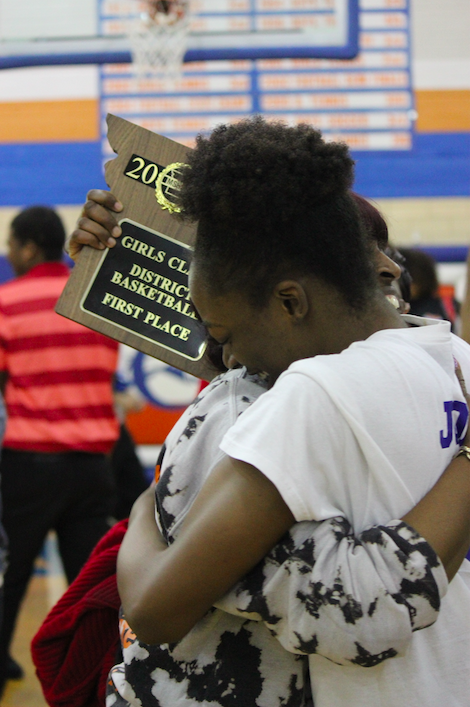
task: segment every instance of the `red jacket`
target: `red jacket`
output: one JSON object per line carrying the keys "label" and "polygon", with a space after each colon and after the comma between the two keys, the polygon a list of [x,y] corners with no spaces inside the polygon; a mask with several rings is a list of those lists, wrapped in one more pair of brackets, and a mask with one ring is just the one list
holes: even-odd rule
{"label": "red jacket", "polygon": [[120,603],[116,580],[116,561],[119,548],[127,528],[127,519],[116,524],[102,539],[95,548],[78,576],[47,616],[32,642],[32,657],[47,703],[53,707],[103,707],[108,673],[112,666],[119,661],[118,651],[120,644],[118,628],[118,615]]}

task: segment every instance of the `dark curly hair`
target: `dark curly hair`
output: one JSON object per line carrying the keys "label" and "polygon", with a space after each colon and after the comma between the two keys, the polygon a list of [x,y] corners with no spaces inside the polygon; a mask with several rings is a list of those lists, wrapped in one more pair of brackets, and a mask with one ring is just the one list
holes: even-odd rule
{"label": "dark curly hair", "polygon": [[376,284],[367,238],[356,206],[349,190],[353,180],[353,161],[345,144],[324,142],[320,132],[303,123],[291,128],[280,122],[266,122],[260,115],[231,125],[219,125],[209,137],[198,136],[195,150],[188,156],[188,167],[182,171],[181,205],[186,218],[199,221],[194,254],[195,260],[214,290],[220,293],[235,289],[243,289],[253,304],[264,305],[272,288],[281,276],[315,275],[334,285],[352,307],[362,308]]}
{"label": "dark curly hair", "polygon": [[29,241],[34,242],[41,250],[46,261],[52,261],[61,260],[65,243],[66,234],[62,221],[58,214],[52,208],[45,206],[39,205],[29,207],[20,212],[11,222],[11,228],[14,236],[21,245],[25,245]]}

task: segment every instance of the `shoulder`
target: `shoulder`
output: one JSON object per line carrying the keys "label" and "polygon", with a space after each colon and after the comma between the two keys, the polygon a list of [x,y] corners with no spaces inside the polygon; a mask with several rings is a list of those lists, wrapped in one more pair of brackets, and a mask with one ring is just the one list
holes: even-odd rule
{"label": "shoulder", "polygon": [[17,291],[22,285],[21,279],[14,279],[3,283],[0,286],[0,299],[8,298],[9,293]]}
{"label": "shoulder", "polygon": [[216,377],[200,394],[193,404],[194,407],[205,408],[212,410],[218,405],[224,405],[229,402],[241,407],[246,406],[254,402],[266,389],[266,384],[262,377],[255,375],[249,375],[244,367],[230,370]]}
{"label": "shoulder", "polygon": [[[257,377],[247,375],[245,368],[229,370],[218,376],[205,388],[185,411],[180,419],[171,432],[168,439],[169,446],[175,441],[182,438],[193,439],[196,431],[203,427],[206,435],[210,430],[217,434],[221,434],[233,424],[241,413],[255,401],[266,389],[265,383]],[[203,437],[199,433],[197,437]]]}
{"label": "shoulder", "polygon": [[5,316],[9,317],[22,312],[22,303],[27,299],[31,299],[27,288],[21,278],[16,278],[0,285],[0,312]]}

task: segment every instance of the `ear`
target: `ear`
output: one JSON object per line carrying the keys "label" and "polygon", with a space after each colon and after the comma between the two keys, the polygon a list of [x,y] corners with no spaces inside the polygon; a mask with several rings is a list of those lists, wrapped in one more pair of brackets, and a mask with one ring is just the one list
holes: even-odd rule
{"label": "ear", "polygon": [[309,307],[309,303],[306,291],[302,284],[299,281],[287,280],[279,282],[276,286],[274,292],[275,297],[281,305],[285,314],[286,314],[294,320],[299,322],[306,317]]}
{"label": "ear", "polygon": [[22,247],[23,254],[27,262],[32,262],[36,260],[39,254],[40,250],[39,246],[32,240],[28,240]]}

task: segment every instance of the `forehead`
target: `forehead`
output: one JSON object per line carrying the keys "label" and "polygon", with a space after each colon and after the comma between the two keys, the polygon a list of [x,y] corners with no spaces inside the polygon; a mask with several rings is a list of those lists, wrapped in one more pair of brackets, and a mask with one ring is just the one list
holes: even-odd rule
{"label": "forehead", "polygon": [[188,282],[191,300],[199,315],[206,325],[210,323],[209,321],[210,313],[215,307],[219,298],[212,292],[207,279],[202,274],[194,262],[192,262],[189,273]]}
{"label": "forehead", "polygon": [[203,323],[206,327],[217,326],[228,326],[235,320],[248,316],[251,306],[243,292],[238,290],[232,290],[220,293],[213,288],[210,281],[193,263],[191,266],[189,276],[189,285],[191,300]]}
{"label": "forehead", "polygon": [[199,306],[203,306],[205,301],[210,297],[209,289],[207,281],[200,272],[194,260],[190,266],[188,278],[188,282],[190,297],[196,308],[199,312]]}

